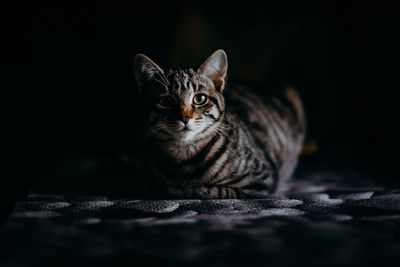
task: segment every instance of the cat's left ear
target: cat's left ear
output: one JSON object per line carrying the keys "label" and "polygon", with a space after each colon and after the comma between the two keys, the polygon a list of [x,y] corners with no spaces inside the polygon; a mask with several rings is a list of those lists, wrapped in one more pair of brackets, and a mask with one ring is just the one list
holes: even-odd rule
{"label": "cat's left ear", "polygon": [[226,85],[227,77],[227,73],[228,63],[226,53],[221,49],[214,52],[199,68],[197,72],[204,75],[209,78],[213,82],[215,86],[218,91],[222,92]]}
{"label": "cat's left ear", "polygon": [[158,76],[159,75],[164,75],[164,73],[162,69],[148,57],[142,54],[137,54],[134,59],[134,74],[140,90],[141,86],[153,78]]}

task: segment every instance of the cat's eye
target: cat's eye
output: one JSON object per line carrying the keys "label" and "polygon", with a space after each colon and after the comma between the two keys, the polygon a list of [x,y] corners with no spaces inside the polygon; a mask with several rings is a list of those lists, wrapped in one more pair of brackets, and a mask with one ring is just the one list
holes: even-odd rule
{"label": "cat's eye", "polygon": [[172,96],[168,95],[164,96],[161,96],[158,101],[159,104],[164,107],[172,107],[174,104],[174,100]]}
{"label": "cat's eye", "polygon": [[196,94],[193,99],[194,104],[199,105],[203,105],[207,103],[208,99],[208,97],[204,94]]}

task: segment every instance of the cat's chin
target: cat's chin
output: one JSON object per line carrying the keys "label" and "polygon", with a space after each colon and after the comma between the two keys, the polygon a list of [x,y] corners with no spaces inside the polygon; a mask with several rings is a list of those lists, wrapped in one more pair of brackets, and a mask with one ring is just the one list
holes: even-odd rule
{"label": "cat's chin", "polygon": [[194,140],[197,134],[197,131],[195,131],[187,129],[182,129],[184,130],[181,130],[176,133],[176,137],[178,141],[184,143],[188,143]]}

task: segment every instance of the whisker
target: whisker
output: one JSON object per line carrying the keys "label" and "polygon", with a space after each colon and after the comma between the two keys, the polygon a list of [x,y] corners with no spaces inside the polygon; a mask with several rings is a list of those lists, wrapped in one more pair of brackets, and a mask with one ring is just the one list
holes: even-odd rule
{"label": "whisker", "polygon": [[168,127],[165,125],[156,125],[152,127],[151,127],[145,131],[144,136],[145,140],[151,136],[152,135],[161,130],[168,130]]}
{"label": "whisker", "polygon": [[225,132],[218,129],[217,132],[220,136],[224,136],[228,138],[229,138],[228,134]]}
{"label": "whisker", "polygon": [[163,86],[164,87],[168,87],[165,83],[154,77],[151,79],[157,82]]}
{"label": "whisker", "polygon": [[159,76],[161,77],[161,81],[162,79],[166,85],[169,85],[170,84],[168,80],[165,76],[160,74]]}
{"label": "whisker", "polygon": [[221,123],[221,124],[218,125],[216,129],[217,133],[219,133],[227,137],[228,139],[229,137],[229,136],[228,132],[230,131],[230,127]]}

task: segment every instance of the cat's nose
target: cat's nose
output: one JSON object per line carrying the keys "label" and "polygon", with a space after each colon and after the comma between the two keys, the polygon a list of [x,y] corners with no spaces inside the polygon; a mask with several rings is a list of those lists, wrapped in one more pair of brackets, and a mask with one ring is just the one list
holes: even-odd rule
{"label": "cat's nose", "polygon": [[191,118],[191,116],[185,116],[182,118],[182,120],[186,126],[187,122],[188,123]]}
{"label": "cat's nose", "polygon": [[181,114],[180,114],[182,122],[186,125],[192,117],[193,115],[193,111],[190,107],[182,106],[180,112],[181,110]]}

